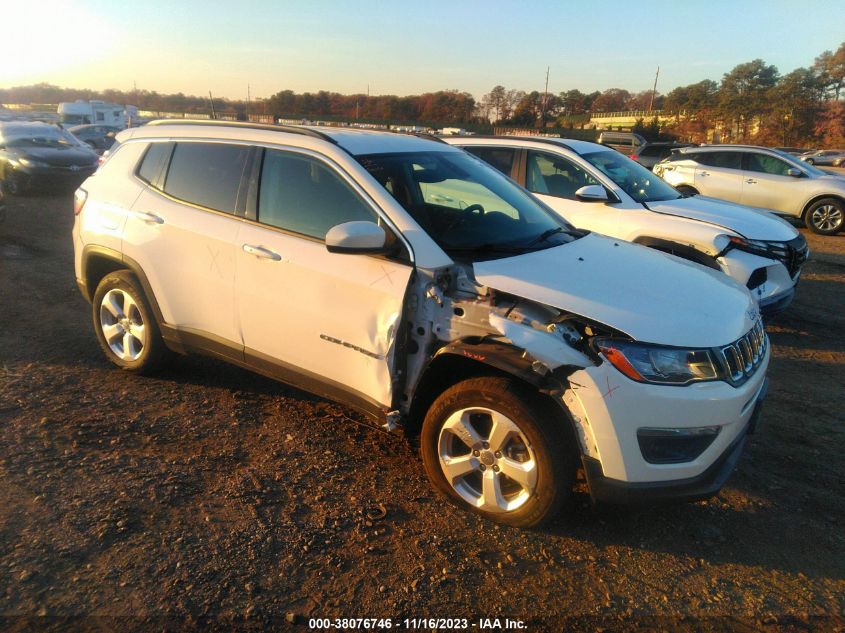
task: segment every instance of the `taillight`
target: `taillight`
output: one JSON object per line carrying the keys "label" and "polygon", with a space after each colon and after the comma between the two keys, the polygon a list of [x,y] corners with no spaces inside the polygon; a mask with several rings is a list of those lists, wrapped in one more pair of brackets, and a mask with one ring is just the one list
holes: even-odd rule
{"label": "taillight", "polygon": [[75,191],[74,196],[74,214],[77,215],[81,212],[87,199],[88,193],[83,189],[80,188]]}
{"label": "taillight", "polygon": [[638,159],[636,154],[630,154],[629,157],[630,158],[634,160]]}

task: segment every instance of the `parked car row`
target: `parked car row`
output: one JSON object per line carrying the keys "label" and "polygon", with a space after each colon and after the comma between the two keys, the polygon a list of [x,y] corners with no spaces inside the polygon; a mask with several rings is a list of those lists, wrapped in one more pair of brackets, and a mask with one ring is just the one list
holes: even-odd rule
{"label": "parked car row", "polygon": [[771,210],[791,219],[803,221],[808,228],[819,234],[830,235],[842,230],[845,217],[845,178],[820,170],[808,162],[777,150],[753,146],[733,145],[713,145],[696,147],[682,148],[655,166],[654,172],[686,195],[701,195]]}
{"label": "parked car row", "polygon": [[702,250],[707,266],[574,226],[563,217],[572,211],[613,230],[639,214],[632,226],[684,226],[688,233],[708,236],[732,214],[715,203],[698,207],[627,158],[596,145],[526,141],[524,148],[488,139],[467,149],[486,156],[495,168],[448,143],[388,132],[175,121],[123,131],[108,159],[75,193],[75,277],[91,308],[94,329],[106,358],[133,374],[154,371],[172,352],[209,354],[358,408],[390,430],[398,424],[420,431],[422,465],[434,487],[459,506],[508,525],[531,526],[552,518],[570,494],[577,468],[582,467],[593,498],[618,502],[703,499],[715,493],[730,475],[757,420],[767,388],[766,372],[771,355],[758,304],[746,285],[720,272],[718,260],[736,256],[739,262],[765,261],[764,269],[783,266],[770,243],[795,240],[794,230],[753,210],[722,231],[721,254]]}

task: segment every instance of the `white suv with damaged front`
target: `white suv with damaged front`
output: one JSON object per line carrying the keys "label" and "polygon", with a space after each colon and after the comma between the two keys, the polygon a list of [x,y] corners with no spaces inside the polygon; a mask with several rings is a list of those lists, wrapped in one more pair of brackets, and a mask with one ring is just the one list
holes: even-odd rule
{"label": "white suv with damaged front", "polygon": [[[93,329],[107,358],[126,372],[151,372],[173,353],[206,353],[357,408],[386,428],[420,434],[422,464],[434,487],[457,505],[496,521],[519,526],[534,526],[555,515],[569,496],[581,465],[594,499],[623,502],[706,498],[718,491],[735,467],[748,434],[753,431],[766,389],[770,351],[757,306],[747,289],[722,274],[646,248],[573,228],[523,189],[491,167],[446,144],[402,134],[356,130],[181,122],[153,124],[119,133],[116,151],[76,193],[74,235],[76,281],[92,306]],[[436,196],[443,183],[468,195],[471,204],[459,209]]]}

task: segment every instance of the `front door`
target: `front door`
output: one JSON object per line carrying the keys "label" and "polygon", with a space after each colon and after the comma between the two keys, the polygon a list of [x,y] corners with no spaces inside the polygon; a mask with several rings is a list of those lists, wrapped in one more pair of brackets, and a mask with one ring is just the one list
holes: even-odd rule
{"label": "front door", "polygon": [[323,240],[329,228],[347,221],[361,220],[384,223],[358,190],[334,167],[314,156],[290,151],[266,150],[261,171],[257,209],[257,224],[243,223],[237,239],[237,277],[238,313],[247,360],[288,375],[288,380],[319,394],[359,403],[368,408],[388,409],[392,406],[395,344],[401,322],[403,303],[412,268],[407,258],[392,259],[380,256],[329,253]]}

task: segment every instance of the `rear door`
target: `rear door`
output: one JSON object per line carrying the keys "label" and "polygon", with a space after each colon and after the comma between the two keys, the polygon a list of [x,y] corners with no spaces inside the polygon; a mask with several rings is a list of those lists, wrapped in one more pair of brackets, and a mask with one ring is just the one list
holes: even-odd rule
{"label": "rear door", "polygon": [[194,142],[152,143],[136,176],[149,184],[132,206],[124,233],[124,253],[136,260],[148,278],[166,323],[181,330],[187,336],[196,335],[215,340],[226,348],[241,350],[240,335],[237,325],[234,300],[235,242],[241,220],[236,217],[236,211],[245,194],[241,184],[250,163],[253,150],[246,145]]}
{"label": "rear door", "polygon": [[404,296],[413,269],[407,252],[395,258],[379,256],[329,253],[323,238],[330,227],[349,221],[372,221],[381,224],[389,235],[394,235],[361,188],[338,168],[316,154],[291,150],[266,149],[261,164],[256,208],[257,223],[243,223],[236,242],[238,314],[247,360],[292,383],[324,396],[355,402],[368,409],[392,407],[395,343],[401,323]]}
{"label": "rear door", "polygon": [[694,183],[695,188],[703,195],[740,203],[743,190],[742,156],[740,152],[732,151],[716,151],[714,152],[702,152],[696,155],[696,161],[698,165],[695,170]]}

